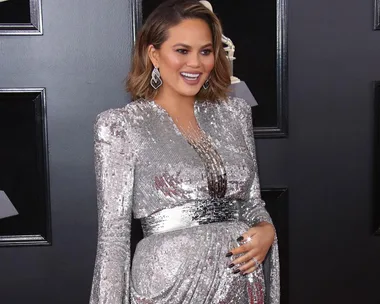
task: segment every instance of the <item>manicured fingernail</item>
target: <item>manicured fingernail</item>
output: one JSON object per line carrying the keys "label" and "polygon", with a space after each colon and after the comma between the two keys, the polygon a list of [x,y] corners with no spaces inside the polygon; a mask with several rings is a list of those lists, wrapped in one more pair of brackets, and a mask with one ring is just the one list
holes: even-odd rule
{"label": "manicured fingernail", "polygon": [[243,273],[240,275],[245,276],[247,275],[247,273]]}
{"label": "manicured fingernail", "polygon": [[235,265],[236,264],[232,263],[227,267],[231,268],[235,266]]}
{"label": "manicured fingernail", "polygon": [[228,252],[226,255],[226,257],[229,257],[233,255],[232,252]]}
{"label": "manicured fingernail", "polygon": [[232,272],[235,274],[236,274],[240,272],[240,269],[237,269]]}
{"label": "manicured fingernail", "polygon": [[238,243],[239,242],[243,240],[245,238],[243,236],[239,236],[241,237],[237,238]]}

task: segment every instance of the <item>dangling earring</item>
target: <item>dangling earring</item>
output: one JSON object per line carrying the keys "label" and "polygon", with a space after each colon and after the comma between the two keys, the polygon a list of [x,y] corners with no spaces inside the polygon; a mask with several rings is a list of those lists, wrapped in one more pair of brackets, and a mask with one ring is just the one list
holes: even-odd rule
{"label": "dangling earring", "polygon": [[208,89],[210,85],[209,81],[210,77],[205,81],[205,82],[202,87],[203,87],[203,89],[207,90]]}
{"label": "dangling earring", "polygon": [[150,85],[156,90],[162,85],[162,81],[160,73],[157,67],[154,67],[154,68],[151,75]]}

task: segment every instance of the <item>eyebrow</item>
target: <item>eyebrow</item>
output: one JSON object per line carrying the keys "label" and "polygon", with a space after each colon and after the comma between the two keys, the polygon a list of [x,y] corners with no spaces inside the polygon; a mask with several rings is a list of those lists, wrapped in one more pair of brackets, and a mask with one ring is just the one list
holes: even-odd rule
{"label": "eyebrow", "polygon": [[[191,49],[192,47],[186,44],[180,43],[176,44],[172,47],[177,47],[179,46]],[[208,44],[201,46],[201,48],[209,47],[212,46],[212,43],[208,43]]]}

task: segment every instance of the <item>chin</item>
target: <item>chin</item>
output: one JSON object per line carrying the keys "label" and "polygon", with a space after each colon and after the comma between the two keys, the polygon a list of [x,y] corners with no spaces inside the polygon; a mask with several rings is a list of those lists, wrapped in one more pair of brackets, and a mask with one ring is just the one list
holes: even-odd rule
{"label": "chin", "polygon": [[188,89],[178,90],[178,93],[183,96],[189,97],[192,96],[196,96],[200,90],[202,88],[192,88]]}

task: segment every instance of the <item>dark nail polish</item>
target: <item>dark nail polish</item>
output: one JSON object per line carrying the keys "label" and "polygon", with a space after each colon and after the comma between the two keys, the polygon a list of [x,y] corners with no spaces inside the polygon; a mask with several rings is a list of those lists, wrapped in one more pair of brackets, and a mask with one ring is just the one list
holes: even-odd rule
{"label": "dark nail polish", "polygon": [[245,238],[243,236],[239,236],[241,237],[237,238],[238,243],[239,242],[243,240]]}
{"label": "dark nail polish", "polygon": [[229,257],[233,255],[232,252],[228,252],[226,255],[226,257]]}
{"label": "dark nail polish", "polygon": [[240,269],[237,269],[232,272],[235,274],[236,274],[240,272]]}
{"label": "dark nail polish", "polygon": [[235,266],[235,265],[236,264],[232,263],[227,267],[231,268]]}

